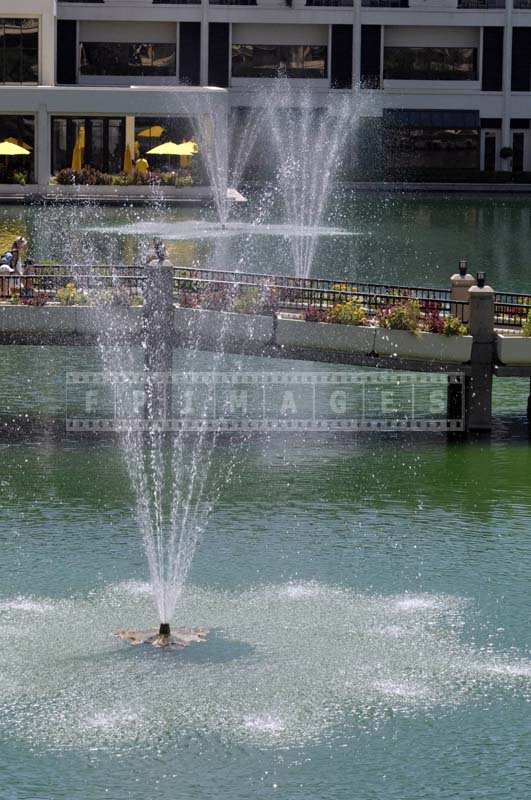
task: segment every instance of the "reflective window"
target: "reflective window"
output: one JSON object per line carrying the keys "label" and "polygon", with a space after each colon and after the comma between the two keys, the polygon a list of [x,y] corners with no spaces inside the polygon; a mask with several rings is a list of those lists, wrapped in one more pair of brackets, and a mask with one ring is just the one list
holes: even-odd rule
{"label": "reflective window", "polygon": [[28,152],[24,155],[0,157],[0,183],[35,183],[34,171],[35,163],[34,155],[35,151],[35,122],[33,116],[6,115],[0,115],[0,141],[9,141],[20,146]]}
{"label": "reflective window", "polygon": [[477,59],[477,48],[445,47],[385,47],[384,56],[384,78],[402,80],[478,80]]}
{"label": "reflective window", "polygon": [[31,18],[26,19],[20,18],[0,18],[0,83],[38,83],[38,20]]}
{"label": "reflective window", "polygon": [[80,75],[117,76],[176,76],[176,45],[172,43],[166,44],[138,43],[86,42],[81,44],[80,67]]}
{"label": "reflective window", "polygon": [[420,173],[424,170],[472,170],[479,170],[480,146],[479,130],[468,129],[413,128],[405,126],[388,130],[385,137],[386,157],[388,172],[401,177]]}
{"label": "reflective window", "polygon": [[327,78],[327,47],[319,45],[259,45],[233,44],[232,49],[232,77],[262,78],[278,77],[284,75],[291,78]]}
{"label": "reflective window", "polygon": [[66,117],[52,117],[52,172],[56,172],[62,169],[72,166],[75,148],[81,149],[80,165],[94,167],[102,172],[114,174],[119,173],[123,167],[125,152],[125,123],[123,118],[110,118],[86,117],[82,118]]}

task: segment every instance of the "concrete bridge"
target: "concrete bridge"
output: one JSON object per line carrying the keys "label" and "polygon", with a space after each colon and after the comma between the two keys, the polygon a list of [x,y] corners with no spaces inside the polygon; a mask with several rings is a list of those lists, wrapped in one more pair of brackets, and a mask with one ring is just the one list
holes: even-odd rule
{"label": "concrete bridge", "polygon": [[[531,338],[521,335],[531,304],[531,295],[497,293],[487,285],[482,272],[473,278],[463,260],[457,273],[450,278],[448,289],[376,284],[353,281],[321,279],[214,270],[176,268],[165,260],[143,267],[101,267],[31,266],[22,278],[0,278],[0,292],[5,302],[0,307],[0,345],[93,345],[108,338],[138,343],[145,334],[149,340],[150,288],[156,287],[156,306],[165,310],[165,343],[152,341],[158,370],[169,367],[172,347],[189,347],[266,357],[355,365],[383,369],[460,374],[463,381],[448,380],[448,416],[457,415],[464,406],[467,431],[490,431],[492,424],[492,386],[494,377],[531,377]],[[467,335],[450,336],[432,332],[389,329],[376,323],[384,309],[415,300],[422,319],[456,317],[468,327]],[[366,318],[361,326],[317,321],[334,305],[350,301],[363,308]],[[60,305],[57,292],[72,281],[84,304]]]}

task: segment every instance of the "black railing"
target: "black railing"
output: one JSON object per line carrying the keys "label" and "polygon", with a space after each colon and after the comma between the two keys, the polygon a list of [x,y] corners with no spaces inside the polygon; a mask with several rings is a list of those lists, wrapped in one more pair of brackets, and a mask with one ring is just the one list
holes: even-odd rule
{"label": "black railing", "polygon": [[[205,293],[225,292],[228,304],[238,294],[245,294],[245,287],[252,288],[262,300],[269,292],[268,309],[302,312],[312,306],[325,311],[337,303],[352,301],[362,304],[369,316],[377,315],[384,308],[414,300],[419,302],[421,314],[431,313],[446,316],[450,314],[466,321],[467,315],[464,309],[469,303],[452,301],[449,289],[338,279],[310,278],[276,275],[269,273],[245,273],[232,270],[218,270],[200,267],[188,268],[174,267],[174,291],[178,301],[180,295],[190,304],[204,299]],[[140,301],[145,273],[142,266],[95,265],[30,265],[24,277],[0,275],[0,299],[36,305],[57,300],[57,292],[69,283],[74,283],[77,290],[93,294],[90,302],[111,302],[116,304]],[[519,329],[526,322],[531,309],[531,294],[497,292],[494,296],[496,327]],[[206,302],[222,307],[224,299],[220,296],[206,297]],[[183,292],[188,292],[190,297],[184,298]]]}
{"label": "black railing", "polygon": [[[187,268],[174,267],[174,276],[194,280],[222,281],[263,285],[275,284],[281,286],[295,287],[327,291],[338,290],[351,294],[405,294],[411,299],[420,297],[443,301],[450,299],[450,290],[443,288],[408,286],[391,283],[376,283],[344,279],[308,278],[292,276],[277,275],[270,273],[241,272],[233,270],[221,270],[201,267]],[[141,275],[143,271],[143,266],[98,265],[94,266],[76,265],[71,266],[59,265],[32,265],[31,269],[38,274],[69,274],[73,278],[86,274],[95,274],[99,276],[115,276],[136,274]]]}
{"label": "black railing", "polygon": [[[283,278],[255,281],[246,274],[239,275],[244,280],[224,280],[224,273],[214,279],[197,276],[198,270],[176,270],[173,283],[175,299],[180,306],[252,313],[294,312],[303,313],[313,310],[328,312],[337,304],[351,302],[361,309],[369,321],[377,319],[385,311],[397,306],[415,301],[421,319],[457,316],[461,321],[465,320],[468,303],[451,301],[448,293],[443,290],[380,286],[369,284],[355,286],[329,281],[327,287],[318,286],[288,285]],[[22,276],[0,276],[0,297],[13,303],[39,306],[51,302],[58,302],[62,304],[121,305],[142,304],[144,275],[134,267],[89,269],[66,272],[64,267],[38,267]]]}
{"label": "black railing", "polygon": [[531,295],[515,293],[495,293],[494,298],[494,305],[495,325],[499,327],[508,328],[521,328],[526,322],[531,311]]}

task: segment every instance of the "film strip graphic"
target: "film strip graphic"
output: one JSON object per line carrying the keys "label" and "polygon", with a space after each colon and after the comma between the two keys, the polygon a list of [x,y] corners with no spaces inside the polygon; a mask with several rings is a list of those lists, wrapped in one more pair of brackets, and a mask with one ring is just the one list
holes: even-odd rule
{"label": "film strip graphic", "polygon": [[[273,433],[278,432],[377,432],[408,431],[457,432],[465,430],[464,393],[464,377],[462,373],[413,373],[383,372],[344,369],[340,371],[279,370],[266,372],[231,370],[175,372],[150,376],[151,391],[169,396],[170,410],[147,419],[145,376],[142,372],[109,375],[102,372],[77,371],[66,373],[66,429],[73,432],[130,432],[156,429],[171,432]],[[447,402],[449,384],[453,385],[454,400],[450,411]]]}

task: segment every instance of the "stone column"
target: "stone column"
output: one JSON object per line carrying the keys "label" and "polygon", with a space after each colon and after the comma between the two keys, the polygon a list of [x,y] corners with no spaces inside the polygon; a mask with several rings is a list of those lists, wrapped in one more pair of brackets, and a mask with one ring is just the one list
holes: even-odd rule
{"label": "stone column", "polygon": [[[451,300],[456,302],[464,302],[469,303],[469,289],[476,283],[476,279],[468,271],[468,261],[462,258],[459,264],[459,272],[451,275]],[[464,323],[468,325],[470,316],[469,311],[469,306],[463,307],[455,305],[451,305],[450,310],[451,314],[461,319]]]}
{"label": "stone column", "polygon": [[51,174],[51,150],[50,119],[47,106],[43,103],[39,103],[36,116],[34,157],[35,159],[34,167],[36,178],[36,182],[39,186],[41,192],[45,193],[48,189],[49,182]]}
{"label": "stone column", "polygon": [[470,333],[473,337],[471,364],[471,374],[465,379],[466,387],[465,396],[467,429],[471,431],[490,431],[492,426],[492,391],[495,336],[494,329],[494,292],[492,288],[485,284],[485,273],[478,273],[476,286],[472,286],[469,290],[470,308]]}
{"label": "stone column", "polygon": [[172,413],[172,364],[173,342],[173,265],[165,256],[163,245],[156,245],[156,255],[147,264],[143,306],[145,393],[145,416],[148,421],[164,428]]}

